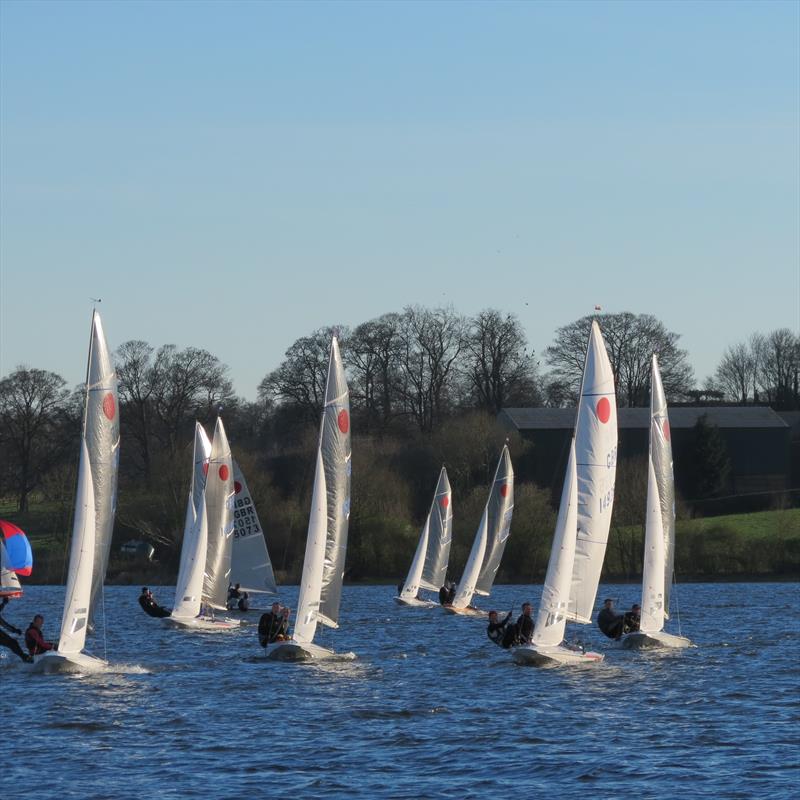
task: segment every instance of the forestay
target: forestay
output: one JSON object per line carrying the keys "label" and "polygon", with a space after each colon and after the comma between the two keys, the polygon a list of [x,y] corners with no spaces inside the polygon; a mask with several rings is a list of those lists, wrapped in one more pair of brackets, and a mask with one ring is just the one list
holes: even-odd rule
{"label": "forestay", "polygon": [[208,519],[208,541],[203,588],[203,600],[212,607],[221,610],[226,608],[227,596],[231,566],[231,552],[233,532],[233,481],[231,453],[228,441],[221,418],[217,418],[206,479],[205,494],[206,511]]}
{"label": "forestay", "polygon": [[277,588],[273,570],[267,548],[264,533],[249,488],[235,458],[233,462],[234,490],[234,530],[230,581],[235,584],[239,583],[241,589],[250,592],[277,593]]}
{"label": "forestay", "polygon": [[559,645],[564,637],[571,580],[576,544],[577,520],[577,481],[575,443],[574,437],[571,441],[566,473],[551,551],[533,636],[533,643],[537,645]]}
{"label": "forestay", "polygon": [[590,623],[607,544],[613,503],[617,455],[617,420],[614,378],[604,342],[597,322],[593,320],[588,343],[576,424],[575,445],[578,503],[577,512],[577,538],[571,585],[568,618],[584,623]]}

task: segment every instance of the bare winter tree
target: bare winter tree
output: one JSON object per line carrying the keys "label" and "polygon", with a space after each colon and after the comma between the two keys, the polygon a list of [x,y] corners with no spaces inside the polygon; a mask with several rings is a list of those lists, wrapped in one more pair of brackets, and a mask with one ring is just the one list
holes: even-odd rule
{"label": "bare winter tree", "polygon": [[391,313],[358,325],[348,340],[348,371],[350,376],[351,400],[355,408],[361,408],[364,413],[364,430],[368,431],[376,426],[385,429],[393,417],[395,402],[393,388],[397,381],[400,349],[400,315]]}
{"label": "bare winter tree", "polygon": [[456,363],[464,348],[466,329],[465,320],[451,309],[426,309],[419,307],[407,307],[400,320],[399,372],[397,390],[405,412],[413,418],[421,431],[429,433],[441,419],[452,401],[455,393]]}
{"label": "bare winter tree", "polygon": [[541,405],[541,400],[538,390],[536,376],[536,367],[532,351],[528,354],[526,335],[518,319],[512,314],[505,314],[493,309],[486,309],[469,321],[469,328],[465,342],[466,355],[463,366],[473,405],[496,415],[503,407]]}
{"label": "bare winter tree", "polygon": [[323,327],[308,336],[296,340],[286,352],[284,360],[279,367],[263,378],[258,388],[258,397],[260,402],[267,403],[274,401],[281,405],[293,407],[308,421],[317,421],[324,401],[325,388],[332,334],[338,330],[340,345],[344,354],[348,337],[346,329],[333,327]]}
{"label": "bare winter tree", "polygon": [[615,377],[618,403],[623,406],[642,406],[648,403],[651,356],[657,353],[663,382],[668,397],[680,396],[693,387],[694,377],[686,352],[678,347],[679,334],[668,331],[664,325],[652,315],[635,315],[629,312],[586,316],[557,330],[554,344],[546,350],[547,361],[553,368],[549,378],[568,387],[574,401],[579,390],[589,332],[593,320],[597,319],[604,337]]}
{"label": "bare winter tree", "polygon": [[5,455],[2,467],[5,480],[13,491],[20,511],[27,511],[30,493],[39,487],[46,473],[60,461],[70,440],[63,430],[63,422],[68,413],[69,392],[65,387],[65,381],[57,374],[20,365],[14,372],[0,381],[0,444]]}
{"label": "bare winter tree", "polygon": [[152,395],[154,390],[152,357],[154,350],[148,343],[140,340],[131,340],[120,345],[115,354],[115,367],[117,375],[120,401],[126,411],[120,417],[123,428],[123,437],[126,441],[133,440],[139,453],[141,468],[146,480],[150,479],[152,456],[151,451]]}
{"label": "bare winter tree", "polygon": [[800,407],[800,393],[798,385],[798,375],[800,371],[800,337],[787,328],[778,329],[763,337],[758,382],[765,398],[774,408],[786,410]]}

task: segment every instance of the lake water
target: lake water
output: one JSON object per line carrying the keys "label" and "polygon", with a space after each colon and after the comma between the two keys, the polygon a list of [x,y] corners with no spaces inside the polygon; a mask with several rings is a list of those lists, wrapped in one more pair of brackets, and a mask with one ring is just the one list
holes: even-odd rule
{"label": "lake water", "polygon": [[[406,609],[393,604],[391,587],[344,587],[340,631],[324,631],[318,640],[340,652],[355,651],[357,660],[306,666],[266,662],[260,654],[254,624],[229,633],[200,634],[173,630],[139,610],[137,587],[106,587],[107,647],[113,671],[89,677],[29,675],[8,651],[0,650],[4,736],[0,797],[139,798],[417,798],[658,797],[797,798],[800,727],[798,592],[797,584],[693,584],[679,587],[682,631],[700,646],[695,649],[664,654],[618,651],[594,629],[580,629],[586,644],[607,654],[604,664],[579,668],[539,669],[514,665],[508,653],[487,641],[484,621],[448,616],[439,609]],[[6,618],[23,629],[36,611],[45,614],[45,634],[55,639],[61,615],[62,587],[33,587],[6,608]],[[497,586],[490,604],[502,610],[529,598],[537,605],[540,587]],[[614,595],[625,609],[638,599],[636,586],[605,587],[599,596]],[[169,606],[173,590],[154,590],[158,600]],[[288,588],[281,598],[293,606],[297,588]]]}

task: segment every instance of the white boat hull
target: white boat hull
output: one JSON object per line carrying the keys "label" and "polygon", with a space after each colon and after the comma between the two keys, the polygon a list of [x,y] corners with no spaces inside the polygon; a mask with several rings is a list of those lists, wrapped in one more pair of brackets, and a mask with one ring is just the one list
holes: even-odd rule
{"label": "white boat hull", "polygon": [[535,666],[545,666],[568,665],[599,663],[605,658],[602,654],[590,651],[572,650],[561,645],[551,646],[528,644],[530,645],[522,645],[512,648],[511,653],[513,659],[517,664]]}
{"label": "white boat hull", "polygon": [[475,608],[468,607],[464,608],[461,608],[449,605],[441,606],[445,612],[456,615],[480,618],[488,618],[488,612]]}
{"label": "white boat hull", "polygon": [[658,648],[681,649],[692,647],[692,642],[687,638],[662,631],[647,633],[639,631],[627,634],[622,638],[621,643],[623,649],[653,649]]}
{"label": "white boat hull", "polygon": [[400,596],[395,596],[394,598],[395,602],[402,606],[415,607],[421,607],[430,608],[439,604],[429,600],[425,600],[417,598],[404,598]]}
{"label": "white boat hull", "polygon": [[164,620],[169,624],[173,626],[192,630],[213,631],[217,631],[237,629],[241,626],[241,621],[236,619],[224,618],[196,617],[189,618],[171,617],[165,617]]}
{"label": "white boat hull", "polygon": [[34,663],[28,666],[29,671],[39,674],[74,673],[94,673],[102,671],[108,667],[108,662],[82,652],[71,654],[61,654],[56,651],[49,651],[45,653],[35,657]]}

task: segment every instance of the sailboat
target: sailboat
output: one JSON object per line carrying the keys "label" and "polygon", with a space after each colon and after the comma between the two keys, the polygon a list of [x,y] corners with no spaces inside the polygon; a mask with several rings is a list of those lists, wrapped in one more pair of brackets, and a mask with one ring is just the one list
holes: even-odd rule
{"label": "sailboat", "polygon": [[420,607],[431,607],[437,605],[435,602],[417,597],[421,588],[437,592],[445,580],[452,537],[452,492],[444,465],[441,470],[431,506],[421,533],[418,545],[408,575],[398,596],[393,599],[401,605]]}
{"label": "sailboat", "polygon": [[275,660],[296,661],[328,659],[336,655],[333,651],[314,643],[317,623],[337,629],[347,541],[350,506],[351,446],[349,394],[336,336],[332,336],[331,346],[320,432],[316,454],[316,463],[306,547],[294,629],[290,639],[268,646],[267,657]]}
{"label": "sailboat", "polygon": [[31,575],[32,569],[32,551],[27,538],[22,530],[13,523],[0,519],[0,531],[3,535],[0,539],[0,597],[17,598],[22,596],[23,592],[18,575],[26,577]]}
{"label": "sailboat", "polygon": [[566,475],[548,568],[531,643],[513,648],[512,656],[517,663],[539,665],[563,663],[597,662],[603,655],[563,646],[566,620],[590,623],[609,532],[616,470],[617,431],[614,377],[599,327],[593,320],[587,348],[574,436],[571,442]]}
{"label": "sailboat", "polygon": [[239,621],[215,616],[214,610],[225,610],[233,530],[233,487],[231,455],[222,420],[218,417],[211,443],[201,425],[196,422],[193,458],[193,471],[188,500],[180,565],[172,614],[165,620],[180,627],[205,630],[221,630],[239,627]]}
{"label": "sailboat", "polygon": [[484,616],[485,612],[471,606],[474,594],[489,596],[509,536],[514,504],[514,474],[507,445],[504,444],[496,469],[492,485],[470,553],[452,603],[442,607],[449,613],[471,616]]}
{"label": "sailboat", "polygon": [[44,672],[73,671],[82,672],[99,671],[107,665],[106,661],[84,652],[85,641],[104,580],[110,550],[115,512],[119,453],[119,425],[117,380],[112,365],[99,314],[94,309],[92,318],[83,421],[71,548],[63,614],[57,648],[35,657],[34,670]]}
{"label": "sailboat", "polygon": [[669,597],[673,571],[675,544],[674,477],[669,424],[666,399],[655,353],[652,358],[647,507],[645,529],[644,558],[640,630],[625,635],[622,640],[623,647],[631,649],[655,647],[684,648],[691,646],[690,640],[683,636],[667,633],[663,629],[669,610]]}
{"label": "sailboat", "polygon": [[233,458],[234,502],[234,532],[232,546],[230,582],[235,585],[240,584],[240,591],[250,594],[256,593],[277,594],[277,586],[262,527],[249,489],[243,474],[237,462]]}

